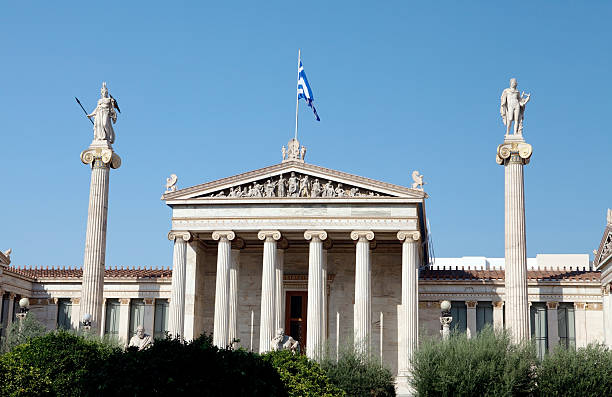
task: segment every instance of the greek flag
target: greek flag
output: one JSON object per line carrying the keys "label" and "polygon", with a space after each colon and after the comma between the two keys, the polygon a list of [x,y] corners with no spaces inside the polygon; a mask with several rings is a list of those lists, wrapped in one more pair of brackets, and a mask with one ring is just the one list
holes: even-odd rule
{"label": "greek flag", "polygon": [[298,79],[297,88],[298,100],[302,98],[305,99],[309,107],[311,107],[314,113],[316,120],[321,121],[313,104],[314,98],[312,90],[308,82],[301,60],[300,59],[298,70]]}

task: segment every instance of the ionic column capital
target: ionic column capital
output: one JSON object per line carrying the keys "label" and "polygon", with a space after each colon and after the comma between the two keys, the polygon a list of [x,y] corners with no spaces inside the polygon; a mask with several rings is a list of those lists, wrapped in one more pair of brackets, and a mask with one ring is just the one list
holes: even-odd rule
{"label": "ionic column capital", "polygon": [[234,240],[236,236],[234,232],[232,231],[214,231],[212,234],[213,241],[214,240],[226,239],[230,241]]}
{"label": "ionic column capital", "polygon": [[168,239],[172,241],[174,241],[178,238],[182,238],[184,241],[188,242],[192,240],[193,236],[189,231],[170,231],[168,234]]}
{"label": "ionic column capital", "polygon": [[110,148],[95,147],[97,148],[90,147],[82,152],[80,156],[81,160],[84,164],[91,164],[92,168],[98,165],[105,167],[110,167],[117,170],[121,165],[121,160],[119,156]]}
{"label": "ionic column capital", "polygon": [[528,164],[533,150],[531,145],[524,142],[506,142],[498,146],[497,150],[496,161],[499,165],[505,165],[509,163],[517,163]]}
{"label": "ionic column capital", "polygon": [[327,239],[327,233],[326,231],[318,230],[306,230],[304,233],[304,238],[307,240],[311,240],[315,241],[317,239],[322,241]]}
{"label": "ionic column capital", "polygon": [[129,305],[131,300],[130,298],[120,298],[119,301],[120,305]]}
{"label": "ionic column capital", "polygon": [[358,231],[352,231],[350,235],[352,240],[366,240],[370,241],[374,239],[374,232],[372,231],[362,231],[356,230]]}
{"label": "ionic column capital", "polygon": [[547,308],[547,309],[552,310],[557,309],[559,303],[555,301],[548,301],[550,302],[546,302]]}
{"label": "ionic column capital", "polygon": [[418,231],[399,231],[397,234],[397,238],[401,241],[411,242],[409,241],[411,240],[415,241],[419,241],[421,237],[421,233]]}
{"label": "ionic column capital", "polygon": [[495,309],[502,309],[504,305],[504,301],[493,301],[492,304]]}
{"label": "ionic column capital", "polygon": [[280,231],[274,230],[263,230],[258,232],[258,238],[261,240],[271,241],[272,240],[277,241],[281,238],[281,234]]}
{"label": "ionic column capital", "polygon": [[467,308],[471,309],[475,309],[478,303],[477,301],[465,301]]}

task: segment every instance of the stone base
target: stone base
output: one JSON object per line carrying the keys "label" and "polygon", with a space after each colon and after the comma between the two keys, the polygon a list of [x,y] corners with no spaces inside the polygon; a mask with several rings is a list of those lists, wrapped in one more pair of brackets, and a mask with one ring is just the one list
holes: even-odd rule
{"label": "stone base", "polygon": [[522,134],[510,134],[504,136],[504,143],[522,142],[526,142],[525,141]]}
{"label": "stone base", "polygon": [[395,379],[395,388],[397,397],[411,397],[416,395],[410,383],[410,378],[406,375],[398,375]]}

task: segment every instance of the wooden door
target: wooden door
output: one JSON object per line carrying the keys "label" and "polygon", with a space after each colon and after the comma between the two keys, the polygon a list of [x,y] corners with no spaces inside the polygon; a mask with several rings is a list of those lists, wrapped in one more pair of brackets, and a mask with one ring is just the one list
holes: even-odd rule
{"label": "wooden door", "polygon": [[300,351],[304,353],[306,348],[307,303],[307,291],[287,291],[286,296],[285,317],[286,315],[285,328],[285,334],[291,336],[300,343]]}

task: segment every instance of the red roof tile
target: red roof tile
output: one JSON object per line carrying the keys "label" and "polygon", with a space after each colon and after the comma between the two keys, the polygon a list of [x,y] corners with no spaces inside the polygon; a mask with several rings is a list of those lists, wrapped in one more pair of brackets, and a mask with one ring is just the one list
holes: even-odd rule
{"label": "red roof tile", "polygon": [[[422,280],[436,280],[440,281],[447,280],[505,280],[505,270],[472,270],[455,267],[455,270],[449,269],[435,270],[429,269],[421,271],[419,277]],[[529,270],[527,273],[528,280],[551,281],[599,281],[601,276],[601,272],[587,270],[583,268],[582,270],[569,268],[569,270],[565,269],[555,270]]]}
{"label": "red roof tile", "polygon": [[[82,278],[82,269],[73,267],[50,267],[10,266],[9,270],[35,279],[46,278]],[[171,278],[173,271],[169,268],[157,268],[135,267],[129,268],[123,267],[105,268],[105,278]]]}

